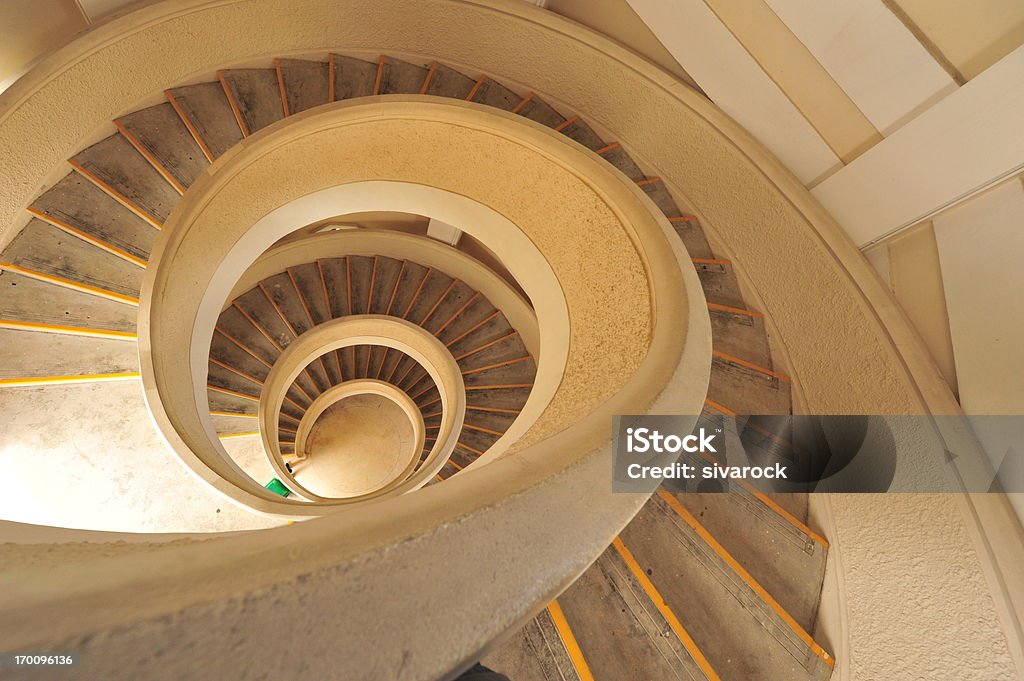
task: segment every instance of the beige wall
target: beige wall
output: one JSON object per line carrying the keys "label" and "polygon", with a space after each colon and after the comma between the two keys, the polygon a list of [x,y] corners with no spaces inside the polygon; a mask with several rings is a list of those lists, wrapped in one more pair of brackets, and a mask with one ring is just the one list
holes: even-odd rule
{"label": "beige wall", "polygon": [[1024,414],[1024,310],[1024,201],[1021,175],[935,218],[934,227],[945,286],[946,303],[949,311],[952,343],[959,377],[961,403],[968,414]]}
{"label": "beige wall", "polygon": [[1001,58],[1024,43],[1024,2],[1018,0],[890,0],[890,4],[902,12],[923,39],[928,42],[966,80],[972,79]]}
{"label": "beige wall", "polygon": [[887,281],[897,300],[917,330],[954,394],[957,390],[956,370],[937,244],[931,222],[926,223],[872,249],[874,255],[870,258],[877,268],[884,268],[883,278]]}
{"label": "beige wall", "polygon": [[586,26],[614,39],[638,53],[695,88],[699,89],[696,83],[633,10],[626,0],[548,0],[545,6],[549,10]]}
{"label": "beige wall", "polygon": [[0,84],[0,93],[40,56],[65,44],[77,33],[87,27],[88,21],[74,0],[4,0],[0,14]]}

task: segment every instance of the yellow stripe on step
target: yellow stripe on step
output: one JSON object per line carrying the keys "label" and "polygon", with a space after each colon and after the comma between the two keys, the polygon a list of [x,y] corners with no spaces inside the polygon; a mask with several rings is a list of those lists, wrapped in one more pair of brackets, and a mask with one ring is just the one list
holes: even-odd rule
{"label": "yellow stripe on step", "polygon": [[0,379],[0,387],[34,387],[52,385],[107,382],[117,381],[132,380],[140,378],[140,373],[89,374],[77,375],[13,378]]}
{"label": "yellow stripe on step", "polygon": [[594,677],[563,612],[558,602],[554,600],[547,608],[565,648],[581,681],[594,681]]}
{"label": "yellow stripe on step", "polygon": [[761,586],[745,568],[728,553],[725,549],[674,496],[663,490],[659,490],[658,495],[728,566],[775,612],[806,645],[830,667],[834,666],[834,659],[817,644],[813,639],[777,601]]}
{"label": "yellow stripe on step", "polygon": [[620,538],[616,537],[613,541],[613,545],[655,606],[663,616],[695,662],[709,681],[720,681],[719,677],[695,642],[685,629],[675,614],[669,607],[650,579]]}
{"label": "yellow stripe on step", "polygon": [[119,340],[137,340],[137,334],[128,332],[95,329],[80,327],[75,327],[4,319],[0,319],[0,328],[65,334]]}
{"label": "yellow stripe on step", "polygon": [[77,291],[136,306],[140,305],[139,300],[129,296],[44,273],[24,268],[13,264],[0,261],[0,269],[8,271],[41,281]]}
{"label": "yellow stripe on step", "polygon": [[238,438],[258,436],[261,434],[258,430],[254,432],[247,432],[227,434],[223,434],[218,436],[221,440]]}

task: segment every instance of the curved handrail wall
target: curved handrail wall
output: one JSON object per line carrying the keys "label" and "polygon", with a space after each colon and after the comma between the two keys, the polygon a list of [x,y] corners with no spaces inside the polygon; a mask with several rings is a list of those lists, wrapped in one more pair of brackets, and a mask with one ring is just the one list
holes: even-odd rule
{"label": "curved handrail wall", "polygon": [[[225,493],[242,494],[247,502],[265,510],[282,507],[267,494],[238,485],[230,468],[218,462],[198,405],[205,399],[206,350],[224,297],[213,292],[228,289],[263,250],[296,226],[344,211],[395,209],[438,216],[448,222],[462,223],[499,256],[535,302],[541,335],[541,353],[535,386],[521,418],[528,424],[531,405],[543,415],[531,427],[515,423],[505,435],[522,447],[557,432],[613,393],[638,364],[649,336],[654,300],[646,287],[667,285],[670,292],[679,275],[674,261],[666,258],[667,224],[639,188],[595,157],[548,129],[515,116],[458,101],[391,97],[379,101],[335,103],[294,116],[246,139],[236,153],[213,168],[193,186],[169,218],[152,257],[144,287],[139,330],[144,380],[155,415],[186,462],[193,451],[206,453],[192,467]],[[494,164],[516,167],[525,185],[517,189],[492,180],[500,174]],[[583,250],[604,262],[601,269],[581,270],[575,254]],[[407,140],[384,157],[371,151],[380,141],[397,139]],[[367,181],[380,173],[415,182]],[[461,144],[440,145],[440,138],[455,133]],[[592,363],[604,355],[615,361],[598,370]],[[479,201],[489,202],[515,219],[510,220]],[[350,159],[345,165],[332,161],[338,152]],[[178,370],[183,363],[192,365],[191,377]],[[561,229],[566,222],[579,224],[578,230]],[[476,154],[477,145],[487,146],[488,154]],[[445,189],[427,187],[422,182],[440,183]],[[570,309],[554,293],[562,290]],[[444,164],[435,157],[445,148]]]}

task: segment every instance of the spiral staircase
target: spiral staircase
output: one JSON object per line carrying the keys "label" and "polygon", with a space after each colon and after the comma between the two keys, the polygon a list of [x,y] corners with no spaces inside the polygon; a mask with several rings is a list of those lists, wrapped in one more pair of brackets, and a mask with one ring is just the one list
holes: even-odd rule
{"label": "spiral staircase", "polygon": [[[114,121],[117,132],[68,159],[71,171],[31,202],[31,220],[0,256],[0,321],[7,347],[29,349],[31,373],[22,362],[6,361],[0,385],[4,390],[44,389],[48,385],[137,380],[136,321],[144,271],[160,231],[181,198],[208,167],[249,136],[283,119],[335,101],[394,94],[454,98],[514,113],[548,127],[597,154],[640,187],[673,227],[699,276],[711,322],[714,349],[705,415],[790,414],[790,379],[774,367],[763,316],[747,307],[731,262],[715,255],[697,218],[680,209],[663,182],[642,170],[620,143],[603,139],[578,114],[556,110],[533,93],[506,86],[484,74],[465,74],[440,62],[413,63],[382,55],[376,62],[332,53],[322,60],[276,59],[270,68],[222,69],[214,81],[169,87],[162,103],[125,114]],[[741,483],[728,494],[657,493],[587,571],[545,610],[486,655],[484,661],[516,681],[592,679],[828,679],[834,659],[813,639],[828,542],[807,526],[807,499],[800,494],[769,496]],[[455,447],[431,482],[432,487],[473,466],[510,428],[528,400],[539,365],[500,308],[451,272],[420,264],[414,250],[401,257],[353,254],[312,258],[270,274],[224,300],[209,351],[207,396],[215,434],[224,442],[259,437],[260,395],[276,362],[289,345],[323,323],[359,314],[392,317],[417,325],[440,342],[456,362],[464,382],[465,415],[454,437]],[[279,435],[268,454],[300,469],[305,454],[295,441],[305,413],[320,395],[347,382],[372,379],[393,385],[414,401],[426,433],[416,466],[422,466],[436,443],[445,405],[430,373],[414,358],[394,348],[361,342],[317,355],[290,383],[275,418]],[[253,478],[269,468],[242,464]],[[602,267],[580,252],[581,267]]]}

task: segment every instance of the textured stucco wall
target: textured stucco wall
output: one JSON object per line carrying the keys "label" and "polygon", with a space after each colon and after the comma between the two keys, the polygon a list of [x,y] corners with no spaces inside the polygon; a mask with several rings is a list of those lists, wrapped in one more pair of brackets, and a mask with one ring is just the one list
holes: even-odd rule
{"label": "textured stucco wall", "polygon": [[833,495],[830,499],[836,526],[830,536],[830,559],[842,562],[848,632],[846,659],[840,659],[841,679],[919,681],[949,679],[959,681],[1015,681],[1021,678],[1012,659],[988,582],[979,568],[979,557],[960,518],[959,500],[953,495],[902,494],[870,495]]}

